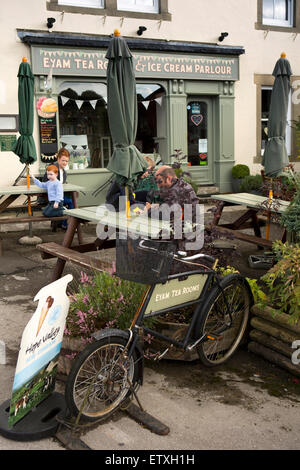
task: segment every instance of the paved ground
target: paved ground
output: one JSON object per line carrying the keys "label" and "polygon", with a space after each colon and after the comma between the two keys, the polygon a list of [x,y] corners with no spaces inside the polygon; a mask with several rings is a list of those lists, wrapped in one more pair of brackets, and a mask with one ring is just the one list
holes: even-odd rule
{"label": "paved ground", "polygon": [[[247,351],[247,347],[242,347],[225,366],[207,370],[200,362],[161,361],[157,363],[146,363],[145,382],[139,393],[140,400],[146,410],[171,428],[168,436],[158,436],[137,424],[123,412],[118,412],[107,422],[84,431],[81,436],[82,441],[94,450],[146,450],[259,449],[277,449],[294,450],[300,448],[299,439],[300,426],[298,414],[300,407],[300,385],[294,377]],[[4,249],[4,254],[0,261],[0,339],[6,343],[7,361],[5,365],[0,365],[0,404],[10,398],[15,367],[22,333],[36,306],[33,299],[38,290],[50,281],[54,260],[43,261],[35,248],[18,244],[18,239],[23,235],[27,226],[2,234]],[[0,437],[0,450],[18,449],[35,450],[64,450],[63,445],[52,437],[34,442],[18,442]],[[248,265],[248,254],[257,252],[255,246],[240,242],[239,247],[242,255],[234,261],[246,276],[257,275]],[[35,225],[34,233],[45,241],[62,240],[63,232],[51,233],[47,224]],[[95,227],[85,229],[85,239],[93,238]],[[75,276],[79,274],[78,268],[69,267],[65,270]],[[56,389],[63,393],[64,383],[58,380]],[[4,230],[12,230],[8,225]]]}

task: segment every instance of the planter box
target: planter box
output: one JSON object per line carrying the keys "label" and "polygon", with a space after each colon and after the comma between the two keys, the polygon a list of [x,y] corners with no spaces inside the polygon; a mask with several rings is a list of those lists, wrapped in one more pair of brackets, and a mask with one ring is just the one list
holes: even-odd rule
{"label": "planter box", "polygon": [[252,311],[253,316],[250,322],[252,329],[249,334],[250,340],[248,347],[250,351],[262,357],[272,363],[286,370],[295,376],[300,377],[300,365],[292,364],[292,354],[296,351],[292,346],[293,342],[300,339],[300,321],[297,324],[291,323],[289,315],[280,313],[278,310],[268,306],[254,305]]}

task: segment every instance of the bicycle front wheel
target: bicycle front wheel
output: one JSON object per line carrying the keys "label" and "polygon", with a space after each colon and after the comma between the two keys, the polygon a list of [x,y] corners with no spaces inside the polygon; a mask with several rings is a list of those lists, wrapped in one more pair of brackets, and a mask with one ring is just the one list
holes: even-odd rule
{"label": "bicycle front wheel", "polygon": [[67,405],[71,413],[76,416],[80,413],[82,417],[85,421],[93,421],[106,418],[118,408],[131,393],[131,386],[134,387],[137,381],[138,374],[137,365],[137,356],[135,350],[129,359],[124,352],[127,341],[121,337],[116,336],[114,337],[107,337],[97,341],[87,346],[78,356],[74,362],[67,380],[65,395]]}
{"label": "bicycle front wheel", "polygon": [[199,337],[204,336],[204,341],[199,344],[197,348],[200,359],[207,366],[213,366],[221,364],[228,360],[235,351],[240,343],[246,329],[252,300],[250,290],[246,280],[238,274],[231,274],[221,279],[220,286],[216,285],[211,291],[202,311],[198,328]]}

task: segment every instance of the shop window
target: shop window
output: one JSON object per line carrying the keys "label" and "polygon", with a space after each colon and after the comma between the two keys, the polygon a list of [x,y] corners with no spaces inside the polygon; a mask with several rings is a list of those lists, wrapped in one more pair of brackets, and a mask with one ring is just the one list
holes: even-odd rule
{"label": "shop window", "polygon": [[187,122],[188,127],[187,131],[188,137],[188,161],[190,166],[208,166],[209,161],[208,148],[208,136],[207,113],[207,102],[199,101],[188,102],[187,109]]}
{"label": "shop window", "polygon": [[117,0],[117,8],[120,10],[128,11],[145,12],[158,13],[159,9],[158,0]]}
{"label": "shop window", "polygon": [[107,111],[107,88],[105,84],[101,83],[83,82],[63,82],[60,87],[58,100],[59,106],[60,144],[70,151],[70,169],[99,168],[99,167],[106,168],[112,152],[112,146],[109,127]]}
{"label": "shop window", "polygon": [[263,20],[263,24],[271,25],[284,26],[290,27],[293,26],[293,12],[294,4],[293,0],[263,0],[263,12],[262,16]]}
{"label": "shop window", "polygon": [[58,5],[69,6],[87,7],[90,8],[103,8],[104,6],[104,0],[58,0]]}
{"label": "shop window", "polygon": [[[99,168],[106,168],[113,149],[109,126],[107,111],[107,88],[104,83],[96,82],[71,82],[64,82],[60,85],[58,98],[59,108],[60,144],[68,149],[70,153],[70,169]],[[164,100],[165,92],[164,88],[158,84],[141,84],[137,83],[138,120],[136,140],[135,144],[143,154],[152,154],[155,161],[158,157],[160,152],[164,152],[164,145],[166,145],[165,132],[165,104]]]}
{"label": "shop window", "polygon": [[166,149],[164,147],[166,144],[165,136],[166,132],[165,116],[166,118],[164,95],[165,97],[165,90],[161,85],[148,83],[146,84],[137,83],[138,118],[137,134],[135,144],[142,153],[159,154],[165,154]]}

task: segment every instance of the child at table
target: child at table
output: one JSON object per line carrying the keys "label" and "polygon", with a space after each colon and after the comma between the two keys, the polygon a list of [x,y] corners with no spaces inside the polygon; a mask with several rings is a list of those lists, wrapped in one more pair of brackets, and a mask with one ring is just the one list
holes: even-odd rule
{"label": "child at table", "polygon": [[58,170],[57,166],[53,165],[49,165],[47,168],[47,174],[48,182],[42,182],[32,176],[33,182],[38,186],[42,188],[47,189],[49,204],[43,209],[43,215],[47,217],[58,217],[63,215],[63,209],[64,211],[63,202],[64,198],[63,187],[62,183],[58,179]]}

